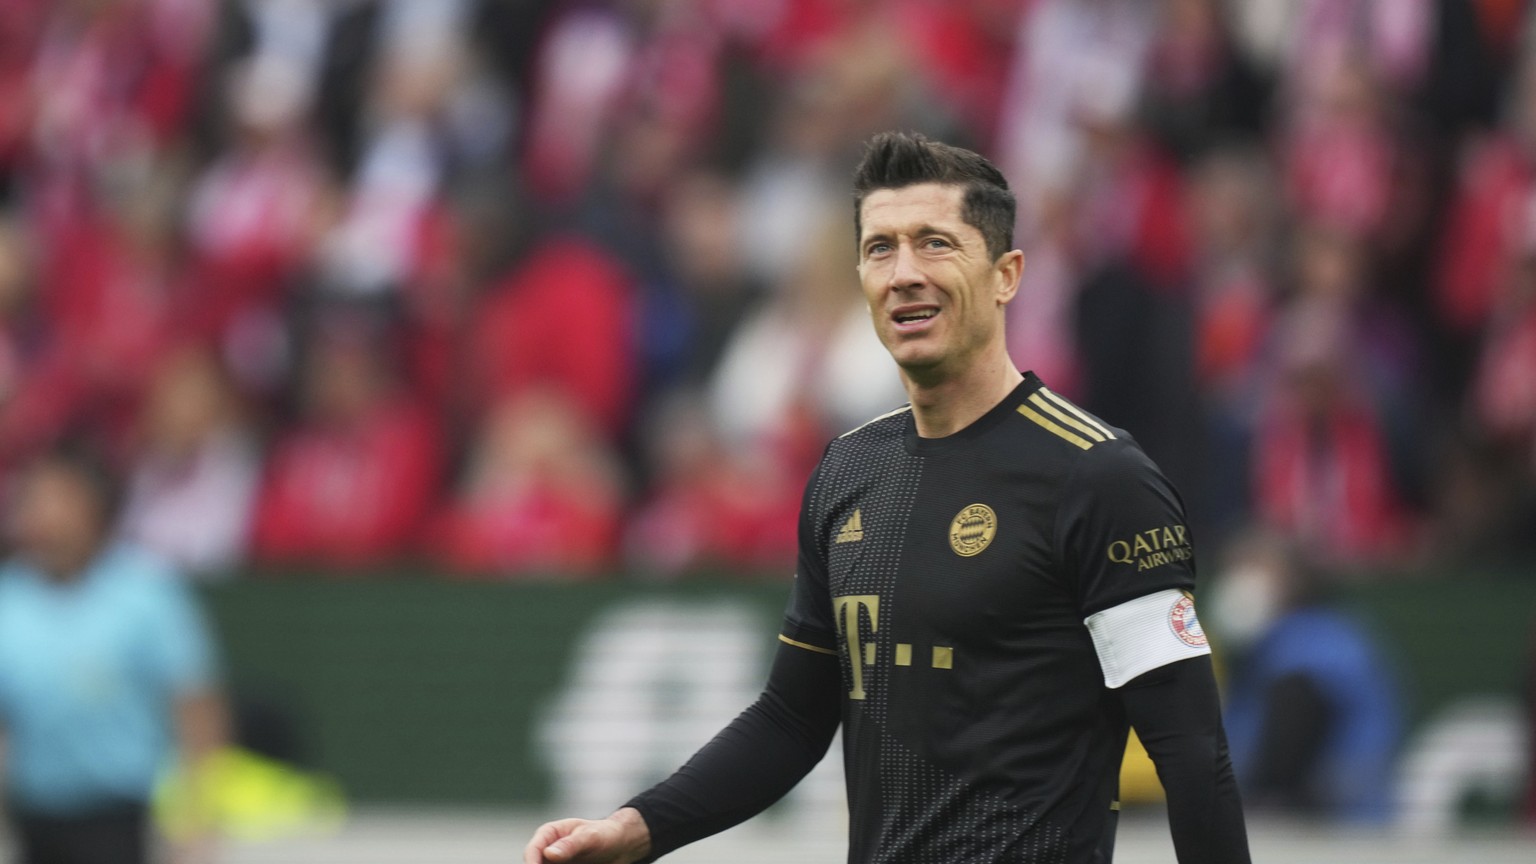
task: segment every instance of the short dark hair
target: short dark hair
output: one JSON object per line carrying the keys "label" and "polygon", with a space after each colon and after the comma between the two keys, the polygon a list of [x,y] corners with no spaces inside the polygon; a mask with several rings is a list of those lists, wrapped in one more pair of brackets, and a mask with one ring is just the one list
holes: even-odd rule
{"label": "short dark hair", "polygon": [[862,232],[861,215],[862,203],[869,193],[883,189],[896,189],[924,183],[954,184],[964,188],[961,218],[982,234],[993,261],[1013,248],[1013,234],[1016,215],[1016,201],[1002,172],[984,157],[972,151],[929,139],[920,133],[891,131],[881,133],[871,138],[854,173],[856,243]]}

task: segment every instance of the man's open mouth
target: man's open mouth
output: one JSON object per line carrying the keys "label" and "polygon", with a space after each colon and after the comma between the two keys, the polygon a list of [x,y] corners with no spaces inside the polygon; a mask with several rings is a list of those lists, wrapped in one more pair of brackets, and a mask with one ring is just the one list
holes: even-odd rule
{"label": "man's open mouth", "polygon": [[940,311],[936,308],[927,308],[897,311],[893,316],[893,320],[899,324],[905,324],[914,323],[934,318]]}

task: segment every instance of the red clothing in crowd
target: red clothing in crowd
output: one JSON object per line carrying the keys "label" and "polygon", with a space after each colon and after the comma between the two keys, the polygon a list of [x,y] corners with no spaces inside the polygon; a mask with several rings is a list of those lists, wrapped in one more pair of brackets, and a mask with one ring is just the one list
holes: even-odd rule
{"label": "red clothing in crowd", "polygon": [[408,552],[420,529],[422,517],[434,499],[439,473],[439,442],[436,430],[415,406],[397,402],[385,404],[344,426],[304,425],[280,439],[271,454],[267,478],[259,500],[253,546],[254,556],[264,561],[361,567],[383,563]]}
{"label": "red clothing in crowd", "polygon": [[4,5],[4,14],[0,14],[0,173],[10,173],[25,146],[31,120],[32,101],[30,97],[32,66],[41,34],[46,23],[50,0],[9,0]]}
{"label": "red clothing in crowd", "polygon": [[1473,395],[1477,419],[1496,439],[1513,444],[1529,444],[1532,456],[1536,459],[1536,301],[1529,304],[1524,314],[1491,331],[1486,341],[1474,385]]}
{"label": "red clothing in crowd", "polygon": [[587,416],[614,437],[625,425],[634,396],[635,370],[631,281],[614,259],[600,248],[582,239],[569,237],[550,241],[525,258],[513,272],[483,298],[472,323],[470,370],[477,376],[477,403],[484,407],[535,387],[550,387],[570,395]]}
{"label": "red clothing in crowd", "polygon": [[1433,288],[1441,320],[1462,335],[1473,334],[1485,321],[1510,280],[1515,264],[1536,239],[1530,207],[1534,179],[1531,162],[1514,139],[1503,138],[1485,142],[1469,151],[1457,192],[1446,218],[1440,257]]}
{"label": "red clothing in crowd", "polygon": [[1105,163],[1090,180],[1081,205],[1075,239],[1085,257],[1093,262],[1126,258],[1153,287],[1162,292],[1176,293],[1183,290],[1191,268],[1192,249],[1187,229],[1188,218],[1183,176],[1175,161],[1146,140],[1128,143],[1125,154]]}
{"label": "red clothing in crowd", "polygon": [[1266,335],[1273,321],[1269,287],[1257,267],[1241,266],[1206,275],[1199,286],[1196,319],[1196,374],[1201,385],[1212,392],[1224,394],[1247,383],[1261,357]]}
{"label": "red clothing in crowd", "polygon": [[[893,13],[900,32],[909,45],[907,56],[922,63],[935,93],[943,93],[946,106],[977,140],[990,141],[995,135],[1008,81],[1008,72],[1019,10],[1013,0],[970,0],[964,3],[938,4],[924,2],[896,4]],[[955,6],[965,6],[967,14],[955,14]]]}
{"label": "red clothing in crowd", "polygon": [[1378,420],[1366,406],[1348,401],[1337,405],[1324,418],[1309,417],[1298,405],[1283,401],[1263,416],[1254,452],[1256,509],[1261,519],[1274,528],[1313,547],[1319,554],[1338,560],[1363,560],[1389,551],[1400,538],[1398,502],[1390,480],[1383,436]]}
{"label": "red clothing in crowd", "polygon": [[554,391],[536,391],[497,405],[480,428],[465,474],[448,505],[435,520],[429,542],[441,560],[457,571],[482,575],[555,574],[594,575],[605,571],[614,561],[622,513],[622,477],[617,457],[567,394]]}
{"label": "red clothing in crowd", "polygon": [[1288,143],[1286,174],[1287,190],[1299,220],[1320,222],[1358,237],[1373,236],[1382,228],[1393,193],[1393,170],[1396,154],[1393,140],[1380,126],[1361,117],[1330,117],[1304,121]]}
{"label": "red clothing in crowd", "polygon": [[38,310],[47,332],[33,335],[35,347],[16,376],[17,389],[0,423],[0,449],[13,454],[64,432],[72,424],[87,424],[116,443],[130,428],[147,381],[174,334],[169,325],[169,283],[176,277],[147,250],[137,247],[121,227],[102,219],[82,219],[54,238],[42,258],[37,287]]}
{"label": "red clothing in crowd", "polygon": [[316,211],[321,199],[321,171],[315,155],[299,141],[285,141],[266,146],[238,148],[211,166],[195,187],[189,201],[187,225],[192,272],[183,315],[193,331],[218,338],[245,313],[278,306],[287,283],[309,257]]}
{"label": "red clothing in crowd", "polygon": [[29,66],[20,120],[30,125],[28,140],[22,143],[41,199],[53,199],[45,207],[68,206],[62,202],[107,162],[165,149],[183,136],[197,96],[198,80],[217,9],[203,0],[147,0],[131,3],[48,3],[50,16],[32,36],[37,42],[25,56]]}
{"label": "red clothing in crowd", "polygon": [[459,500],[437,519],[432,529],[433,547],[447,566],[464,573],[518,573],[586,575],[602,572],[613,563],[619,533],[621,512],[617,502],[606,488],[587,489],[561,484],[535,482],[506,494]]}
{"label": "red clothing in crowd", "polygon": [[633,554],[645,565],[669,572],[714,567],[724,568],[726,574],[755,574],[783,566],[796,555],[800,496],[786,477],[775,478],[719,464],[704,475],[665,487],[635,518],[630,537]]}

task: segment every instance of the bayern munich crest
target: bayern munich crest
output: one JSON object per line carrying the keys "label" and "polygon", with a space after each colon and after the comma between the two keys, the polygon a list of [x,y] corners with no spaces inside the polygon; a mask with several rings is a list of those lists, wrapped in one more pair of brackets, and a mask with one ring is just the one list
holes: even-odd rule
{"label": "bayern munich crest", "polygon": [[1189,595],[1185,594],[1178,599],[1170,610],[1169,621],[1174,634],[1187,645],[1198,648],[1208,646],[1207,638],[1197,617],[1193,601]]}
{"label": "bayern munich crest", "polygon": [[953,519],[950,527],[949,538],[953,551],[963,557],[969,557],[979,554],[991,543],[995,535],[997,524],[995,512],[985,504],[976,503],[965,507]]}

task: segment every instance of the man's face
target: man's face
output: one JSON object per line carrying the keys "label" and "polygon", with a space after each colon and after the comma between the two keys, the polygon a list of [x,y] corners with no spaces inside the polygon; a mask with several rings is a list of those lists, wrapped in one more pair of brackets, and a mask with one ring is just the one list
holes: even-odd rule
{"label": "man's face", "polygon": [[101,537],[100,503],[88,480],[69,468],[43,461],[29,469],[23,476],[10,518],[9,533],[18,553],[51,575],[59,577],[72,576],[87,564],[94,555]]}
{"label": "man's face", "polygon": [[1002,309],[1016,291],[1023,258],[1015,249],[993,262],[980,231],[962,220],[963,187],[930,183],[871,192],[862,202],[858,272],[877,335],[909,378],[923,379],[961,373],[989,347],[1003,342]]}

